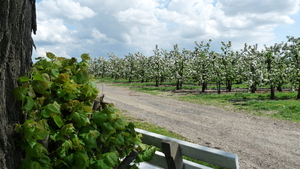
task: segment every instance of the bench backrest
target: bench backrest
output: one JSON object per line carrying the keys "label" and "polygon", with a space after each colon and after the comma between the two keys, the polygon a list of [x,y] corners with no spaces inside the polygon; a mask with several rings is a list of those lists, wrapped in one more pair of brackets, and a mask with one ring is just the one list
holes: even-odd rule
{"label": "bench backrest", "polygon": [[[143,135],[142,139],[143,143],[155,146],[155,147],[162,148],[161,144],[163,140],[169,140],[178,143],[181,152],[180,152],[182,156],[189,157],[193,159],[198,160],[222,167],[230,169],[239,169],[238,156],[235,154],[216,149],[211,148],[203,146],[173,138],[154,133],[140,129],[134,129],[139,133]],[[156,152],[153,158],[149,163],[164,168],[168,168],[164,153]],[[187,160],[183,160],[183,164],[185,169],[200,169],[198,168],[208,169],[209,167],[204,166]]]}

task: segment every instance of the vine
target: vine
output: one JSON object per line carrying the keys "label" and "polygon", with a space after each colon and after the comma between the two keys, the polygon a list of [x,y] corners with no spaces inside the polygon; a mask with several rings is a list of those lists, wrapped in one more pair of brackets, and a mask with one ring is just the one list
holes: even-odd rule
{"label": "vine", "polygon": [[22,109],[25,119],[24,124],[16,124],[15,131],[21,135],[23,139],[17,140],[18,145],[24,150],[25,157],[20,167],[22,169],[35,168],[33,169],[68,168],[77,169],[89,168],[96,169],[116,168],[121,162],[130,152],[135,151],[139,153],[134,166],[142,161],[147,161],[151,159],[155,149],[154,147],[142,144],[139,134],[135,132],[133,123],[126,122],[120,117],[116,108],[111,104],[99,105],[97,109],[93,108],[93,103],[97,97],[99,92],[92,76],[88,72],[89,62],[90,58],[88,54],[82,54],[80,63],[74,58],[68,59],[56,56],[50,52],[46,54],[47,58],[37,58],[37,62],[33,66],[27,77],[23,76],[18,78],[19,87],[15,88],[13,92],[16,99],[22,102]]}

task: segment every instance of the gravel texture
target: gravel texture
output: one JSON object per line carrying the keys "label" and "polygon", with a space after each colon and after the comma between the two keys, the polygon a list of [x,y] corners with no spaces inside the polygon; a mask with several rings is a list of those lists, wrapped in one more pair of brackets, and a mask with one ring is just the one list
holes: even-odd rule
{"label": "gravel texture", "polygon": [[300,169],[300,123],[289,122],[238,112],[225,110],[211,106],[199,105],[191,103],[179,101],[166,96],[162,97],[152,95],[133,91],[122,87],[109,86],[104,83],[102,87],[99,83],[99,88],[105,95],[104,101],[114,103],[117,108],[126,110],[127,115],[140,119],[165,128],[171,131],[179,134],[187,138],[192,142],[205,146],[210,147],[237,154],[239,158],[240,168],[245,169],[251,168],[255,169]]}

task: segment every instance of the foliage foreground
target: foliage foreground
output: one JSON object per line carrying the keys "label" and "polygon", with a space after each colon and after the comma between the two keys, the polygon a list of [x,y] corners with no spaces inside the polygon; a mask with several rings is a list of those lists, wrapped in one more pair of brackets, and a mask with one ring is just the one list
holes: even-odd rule
{"label": "foliage foreground", "polygon": [[20,85],[13,92],[16,99],[22,102],[22,110],[25,117],[24,123],[15,125],[15,131],[20,134],[21,139],[16,140],[18,145],[25,151],[25,157],[20,167],[25,169],[32,168],[36,169],[41,168],[45,169],[50,168],[70,168],[74,169],[93,168],[101,169],[116,168],[129,153],[134,150],[139,153],[132,168],[137,168],[136,165],[140,162],[150,160],[155,150],[153,146],[144,145],[141,141],[140,136],[135,132],[133,123],[129,123],[119,116],[117,109],[113,107],[113,104],[108,104],[99,108],[99,110],[92,110],[93,103],[99,92],[93,79],[88,73],[88,69],[90,57],[86,54],[81,55],[82,62],[78,62],[75,58],[69,59],[58,57],[51,53],[46,54],[48,59],[40,58],[33,66],[27,77],[25,76],[19,77],[18,81]]}

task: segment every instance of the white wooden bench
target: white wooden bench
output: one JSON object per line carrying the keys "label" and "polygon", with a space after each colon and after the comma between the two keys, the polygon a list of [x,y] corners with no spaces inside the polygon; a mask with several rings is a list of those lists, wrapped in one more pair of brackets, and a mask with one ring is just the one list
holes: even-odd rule
{"label": "white wooden bench", "polygon": [[139,133],[143,135],[142,139],[143,143],[155,146],[162,149],[164,153],[157,151],[156,152],[152,160],[146,163],[142,163],[138,168],[147,169],[159,168],[174,169],[180,168],[189,169],[212,169],[212,168],[193,162],[183,159],[182,160],[182,156],[190,157],[190,158],[201,161],[218,166],[225,168],[232,169],[239,169],[238,156],[235,154],[207,147],[184,141],[172,138],[140,129],[134,129]]}

